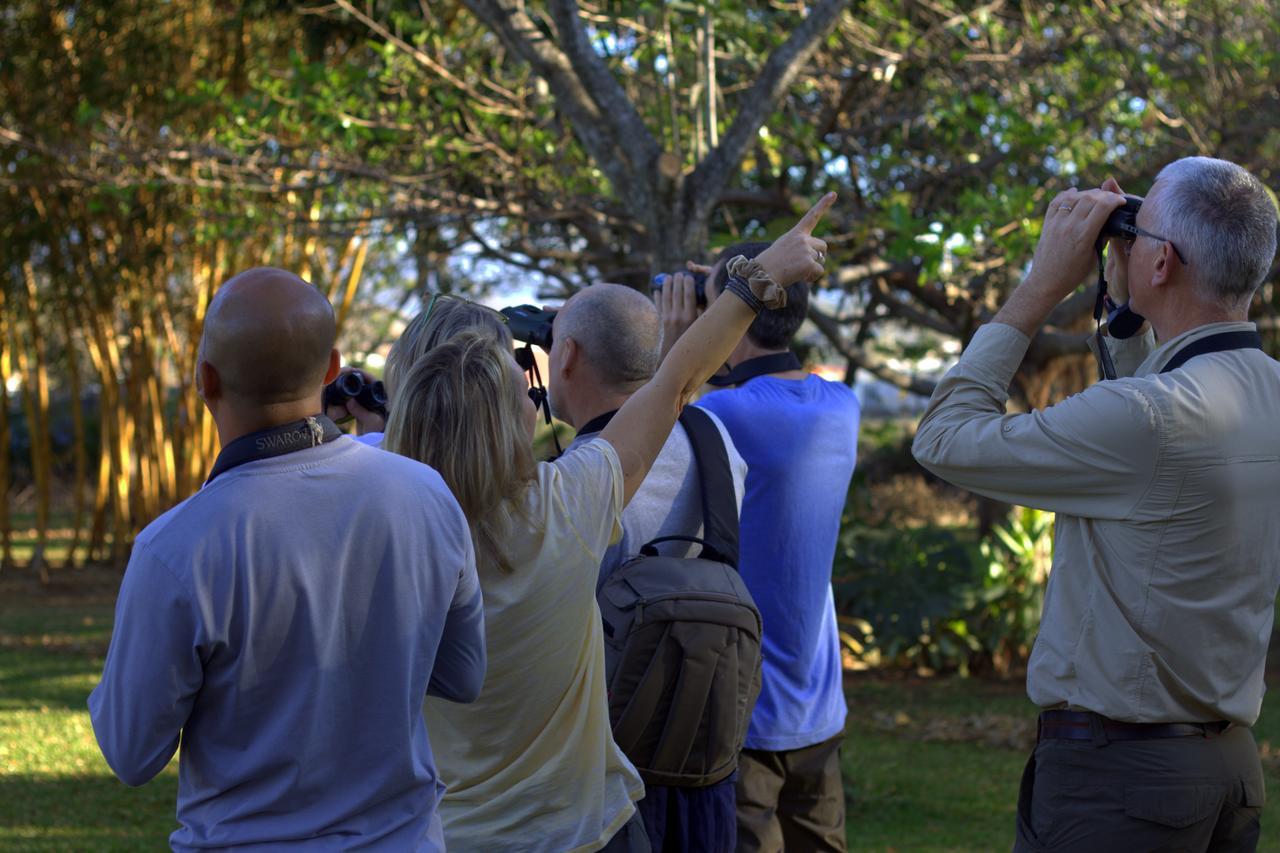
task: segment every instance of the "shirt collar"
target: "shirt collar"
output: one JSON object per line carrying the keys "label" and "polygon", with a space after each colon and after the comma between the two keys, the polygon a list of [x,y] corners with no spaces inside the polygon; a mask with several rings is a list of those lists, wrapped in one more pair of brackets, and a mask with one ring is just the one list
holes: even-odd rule
{"label": "shirt collar", "polygon": [[1135,377],[1157,374],[1183,346],[1217,333],[1237,331],[1256,331],[1256,323],[1244,321],[1230,321],[1206,324],[1189,330],[1163,343],[1152,352],[1147,357],[1134,373]]}
{"label": "shirt collar", "polygon": [[604,413],[595,417],[582,426],[578,431],[575,439],[597,433],[604,429],[618,411],[619,410],[615,409]]}

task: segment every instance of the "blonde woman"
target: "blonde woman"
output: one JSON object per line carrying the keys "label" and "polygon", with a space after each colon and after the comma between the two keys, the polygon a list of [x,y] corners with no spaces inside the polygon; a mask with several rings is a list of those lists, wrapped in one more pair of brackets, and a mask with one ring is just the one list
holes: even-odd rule
{"label": "blonde woman", "polygon": [[[459,297],[437,293],[431,296],[427,307],[411,320],[390,350],[384,372],[384,384],[393,408],[397,385],[413,364],[427,352],[465,330],[471,330],[490,335],[510,346],[512,339],[502,314],[492,309]],[[366,409],[355,398],[350,398],[342,406],[330,406],[326,414],[337,423],[351,417],[357,421],[358,441],[379,447],[383,441],[384,418]],[[370,381],[364,371],[344,367],[342,373],[355,372]]]}
{"label": "blonde woman", "polygon": [[[420,358],[399,383],[386,441],[387,449],[425,462],[441,473],[466,513],[475,541],[485,610],[488,669],[479,700],[467,707],[428,699],[424,709],[441,777],[449,788],[440,806],[448,845],[455,850],[551,851],[648,850],[648,843],[633,804],[645,790],[637,773],[612,740],[607,707],[602,629],[594,596],[601,556],[620,531],[620,513],[640,485],[671,430],[681,408],[728,356],[758,312],[761,298],[775,301],[780,290],[773,282],[809,281],[821,273],[825,243],[809,235],[835,196],[827,196],[757,260],[759,274],[738,280],[737,298],[719,298],[674,346],[654,378],[630,398],[599,436],[552,463],[534,463],[531,442],[536,412],[509,346],[489,335],[464,332]],[[571,340],[556,340],[550,356],[553,366]]]}

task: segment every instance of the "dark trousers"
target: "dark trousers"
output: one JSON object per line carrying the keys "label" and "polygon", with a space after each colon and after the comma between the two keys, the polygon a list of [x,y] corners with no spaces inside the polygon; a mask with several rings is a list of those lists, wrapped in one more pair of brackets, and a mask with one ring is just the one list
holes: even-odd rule
{"label": "dark trousers", "polygon": [[774,853],[785,850],[794,853],[818,853],[822,851],[845,852],[845,804],[838,752],[844,735],[838,736],[810,747],[780,752],[744,749],[740,757],[737,790],[739,851]]}
{"label": "dark trousers", "polygon": [[1256,850],[1264,792],[1262,772],[1255,741],[1249,728],[1233,727],[1220,735],[1108,742],[1103,735],[1092,741],[1041,739],[1024,770],[1017,808],[1015,853],[1050,851],[1058,853],[1145,853],[1149,851],[1228,852]]}
{"label": "dark trousers", "polygon": [[601,849],[601,853],[652,853],[646,832],[644,822],[638,809],[612,839]]}
{"label": "dark trousers", "polygon": [[701,787],[678,787],[647,785],[644,799],[637,803],[654,853],[733,853],[736,845],[736,797],[734,776],[713,785]]}

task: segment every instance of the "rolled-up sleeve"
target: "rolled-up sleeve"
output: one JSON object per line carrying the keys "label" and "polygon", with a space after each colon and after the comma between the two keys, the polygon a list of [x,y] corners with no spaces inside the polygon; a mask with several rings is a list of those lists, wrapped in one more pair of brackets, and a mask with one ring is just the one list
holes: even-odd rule
{"label": "rolled-up sleeve", "polygon": [[1133,513],[1154,478],[1161,442],[1161,418],[1156,406],[1133,379],[1102,381],[1048,409],[1022,414],[1006,414],[1008,387],[1027,350],[1029,339],[1011,326],[993,322],[979,329],[955,367],[941,381],[920,424],[912,448],[915,459],[942,479],[982,495],[1012,503],[1095,518],[1124,519]]}
{"label": "rolled-up sleeve", "polygon": [[116,605],[114,628],[101,681],[90,696],[88,702],[93,729],[106,762],[124,783],[134,786],[145,784],[163,769],[178,748],[179,738],[203,681],[203,668],[198,649],[198,621],[192,599],[177,577],[165,565],[151,555],[144,544],[136,544],[125,574]]}

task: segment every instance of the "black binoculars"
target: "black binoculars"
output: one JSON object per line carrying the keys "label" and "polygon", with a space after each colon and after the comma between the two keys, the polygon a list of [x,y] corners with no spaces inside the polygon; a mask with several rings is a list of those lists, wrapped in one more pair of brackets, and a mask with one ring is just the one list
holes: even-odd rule
{"label": "black binoculars", "polygon": [[1097,242],[1100,249],[1108,238],[1115,237],[1132,240],[1138,236],[1138,229],[1136,225],[1136,217],[1142,204],[1143,198],[1125,195],[1125,204],[1112,212],[1102,227]]}
{"label": "black binoculars", "polygon": [[[700,272],[691,272],[685,273],[692,276],[694,280],[696,302],[697,306],[705,308],[707,304],[706,293],[707,274]],[[667,280],[673,277],[669,274],[658,274],[653,279],[651,283],[652,290],[662,290]]]}
{"label": "black binoculars", "polygon": [[350,372],[341,375],[333,382],[325,386],[323,393],[323,406],[325,410],[332,406],[344,406],[348,399],[353,399],[366,409],[386,418],[388,413],[387,405],[388,399],[383,381],[377,380],[368,383],[359,372]]}
{"label": "black binoculars", "polygon": [[500,310],[514,339],[519,342],[538,346],[549,352],[553,343],[552,324],[557,313],[553,310],[546,310],[530,305],[523,305],[507,307]]}

